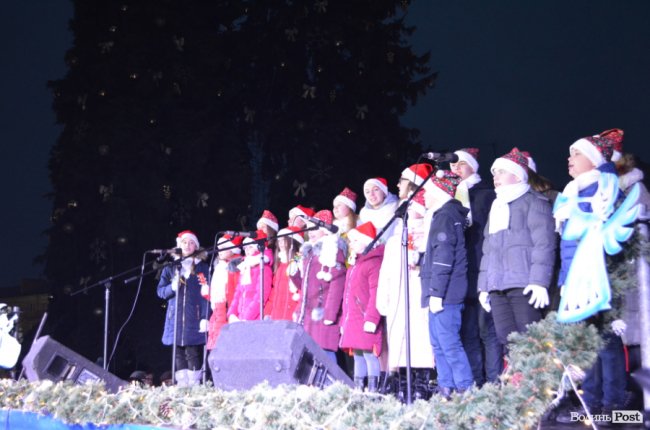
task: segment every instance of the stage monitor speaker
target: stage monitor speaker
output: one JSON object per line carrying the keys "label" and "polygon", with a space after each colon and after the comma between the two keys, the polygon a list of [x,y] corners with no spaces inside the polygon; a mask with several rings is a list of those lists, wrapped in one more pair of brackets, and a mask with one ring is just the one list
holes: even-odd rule
{"label": "stage monitor speaker", "polygon": [[338,381],[353,387],[352,381],[348,376],[336,363],[331,361],[327,355],[305,331],[301,325],[288,321],[246,321],[223,325],[215,347],[207,358],[215,387],[227,390],[242,390],[249,389],[266,380],[272,386],[283,384],[303,384],[323,388]]}
{"label": "stage monitor speaker", "polygon": [[114,393],[118,391],[120,387],[128,383],[87,359],[62,345],[48,336],[43,336],[36,340],[22,362],[28,381],[50,380],[54,382],[65,381],[71,381],[77,384],[83,384],[89,381],[104,381],[107,390]]}

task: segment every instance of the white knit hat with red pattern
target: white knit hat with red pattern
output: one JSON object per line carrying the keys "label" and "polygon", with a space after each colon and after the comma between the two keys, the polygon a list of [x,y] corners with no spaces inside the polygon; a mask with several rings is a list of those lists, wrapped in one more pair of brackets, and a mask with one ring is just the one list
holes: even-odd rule
{"label": "white knit hat with red pattern", "polygon": [[350,189],[346,187],[334,198],[333,203],[341,203],[349,207],[352,211],[356,211],[356,202],[357,194]]}

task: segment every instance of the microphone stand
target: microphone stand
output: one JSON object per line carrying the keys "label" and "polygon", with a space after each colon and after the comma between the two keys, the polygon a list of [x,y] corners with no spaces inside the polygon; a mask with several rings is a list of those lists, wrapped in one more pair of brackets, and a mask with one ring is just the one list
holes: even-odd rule
{"label": "microphone stand", "polygon": [[422,189],[424,185],[435,173],[436,169],[432,169],[431,173],[416,188],[399,206],[392,217],[365,249],[362,254],[365,255],[372,249],[376,243],[385,233],[391,225],[398,218],[402,218],[401,251],[401,260],[402,266],[401,270],[404,275],[404,296],[405,318],[406,374],[406,380],[407,384],[406,395],[406,403],[410,405],[412,400],[411,355],[410,322],[410,289],[408,261],[408,216],[407,209],[416,194]]}
{"label": "microphone stand", "polygon": [[133,268],[114,276],[110,276],[91,285],[70,293],[70,296],[74,296],[100,285],[103,285],[105,289],[104,300],[104,316],[103,339],[103,361],[102,366],[104,370],[108,370],[108,364],[107,360],[108,348],[109,318],[111,287],[111,281],[136,269],[137,268]]}
{"label": "microphone stand", "polygon": [[[181,286],[180,279],[180,275],[181,263],[183,259],[182,258],[175,261],[171,263],[175,265],[173,268],[172,282],[177,275],[179,280],[175,294],[176,301],[174,312],[174,328],[172,344],[172,366],[171,370],[172,376],[172,380],[178,383],[176,376],[176,361],[177,341],[178,319],[178,311],[180,299],[179,295]],[[184,294],[185,296],[185,289]]]}
{"label": "microphone stand", "polygon": [[260,253],[259,270],[259,278],[260,300],[260,312],[259,319],[261,322],[264,318],[264,307],[265,303],[264,298],[264,268],[265,262],[264,260],[265,256],[264,252],[266,248],[265,241],[266,243],[266,237],[261,239],[257,239],[256,242],[258,249]]}

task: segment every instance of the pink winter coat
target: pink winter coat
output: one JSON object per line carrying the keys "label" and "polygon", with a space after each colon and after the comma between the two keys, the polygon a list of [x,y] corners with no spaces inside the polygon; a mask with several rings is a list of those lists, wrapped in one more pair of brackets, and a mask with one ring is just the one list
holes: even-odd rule
{"label": "pink winter coat", "polygon": [[[382,244],[365,255],[358,256],[354,265],[349,268],[346,276],[343,309],[342,334],[340,344],[340,348],[347,348],[371,351],[378,357],[381,353],[382,345],[383,327],[380,323],[381,316],[376,306],[376,298],[379,274],[383,258],[384,247]],[[377,327],[374,333],[366,333],[363,328],[365,322],[373,322]]]}
{"label": "pink winter coat", "polygon": [[[228,316],[233,315],[237,316],[241,320],[255,320],[260,318],[260,277],[259,260],[261,253],[253,256],[247,256],[244,260],[238,267],[240,271],[239,282],[231,305],[228,311]],[[272,269],[269,263],[265,261],[263,274],[264,280],[264,304],[266,304],[270,296],[272,285]],[[245,272],[249,272],[250,276]]]}

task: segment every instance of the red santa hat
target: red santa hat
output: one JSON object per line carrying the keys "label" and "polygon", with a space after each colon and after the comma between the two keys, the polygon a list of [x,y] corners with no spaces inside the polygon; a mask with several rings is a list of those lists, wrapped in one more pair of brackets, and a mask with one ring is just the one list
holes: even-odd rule
{"label": "red santa hat", "polygon": [[479,148],[463,148],[454,152],[458,157],[459,161],[464,161],[473,169],[474,173],[478,173],[479,167],[478,159],[479,153]]}
{"label": "red santa hat", "polygon": [[442,201],[446,201],[454,198],[458,184],[462,181],[459,176],[448,170],[438,170],[435,176],[425,183],[424,188],[427,192],[431,192],[435,194],[437,199]]}
{"label": "red santa hat", "polygon": [[577,150],[586,156],[596,168],[603,164],[612,160],[613,153],[616,145],[622,150],[623,131],[619,129],[612,129],[603,132],[597,135],[582,138],[573,143],[570,147],[570,151]]}
{"label": "red santa hat", "polygon": [[423,216],[425,215],[426,209],[424,197],[424,193],[425,193],[424,189],[420,189],[415,195],[411,201],[410,208]]}
{"label": "red santa hat", "polygon": [[501,169],[513,174],[524,183],[528,181],[528,159],[524,154],[515,147],[510,152],[495,160],[491,168],[491,172],[494,176],[495,170]]}
{"label": "red santa hat", "polygon": [[356,202],[357,194],[348,188],[346,187],[334,198],[333,202],[334,204],[341,203],[349,207],[353,212],[356,211]]}
{"label": "red santa hat", "polygon": [[378,178],[372,178],[367,180],[364,184],[364,191],[365,193],[365,189],[374,186],[378,187],[384,194],[386,196],[388,196],[388,188],[386,179],[381,177],[376,177]]}
{"label": "red santa hat", "polygon": [[423,183],[432,172],[433,168],[430,164],[424,163],[414,164],[408,167],[401,172],[401,177],[410,181],[414,183],[419,186]]}
{"label": "red santa hat", "polygon": [[366,245],[376,238],[376,230],[374,225],[370,221],[362,224],[351,230],[347,233],[350,240],[357,240],[362,243]]}
{"label": "red santa hat", "polygon": [[300,205],[295,206],[297,207],[292,208],[289,212],[289,218],[292,218],[300,216],[304,216],[311,217],[314,215],[315,211],[313,209]]}
{"label": "red santa hat", "polygon": [[281,229],[278,233],[278,235],[287,235],[286,237],[297,241],[301,244],[305,243],[304,242],[304,238],[300,228],[295,226],[288,226],[286,227]]}
{"label": "red santa hat", "polygon": [[266,239],[267,237],[265,233],[261,230],[257,230],[256,233],[255,237],[246,237],[243,241],[243,246],[247,246],[253,244],[262,239]]}
{"label": "red santa hat", "polygon": [[177,247],[181,247],[181,244],[184,239],[189,239],[193,241],[196,245],[197,248],[200,247],[200,244],[197,237],[195,233],[190,230],[185,230],[180,232],[179,232],[176,238],[176,241]]}
{"label": "red santa hat", "polygon": [[257,222],[256,226],[259,231],[262,225],[266,225],[275,231],[278,231],[279,227],[277,217],[273,213],[268,210],[264,210],[262,215]]}
{"label": "red santa hat", "polygon": [[234,253],[239,254],[241,253],[241,245],[243,240],[242,236],[233,236],[226,234],[221,237],[218,241],[217,246],[220,248],[232,248],[228,250]]}

